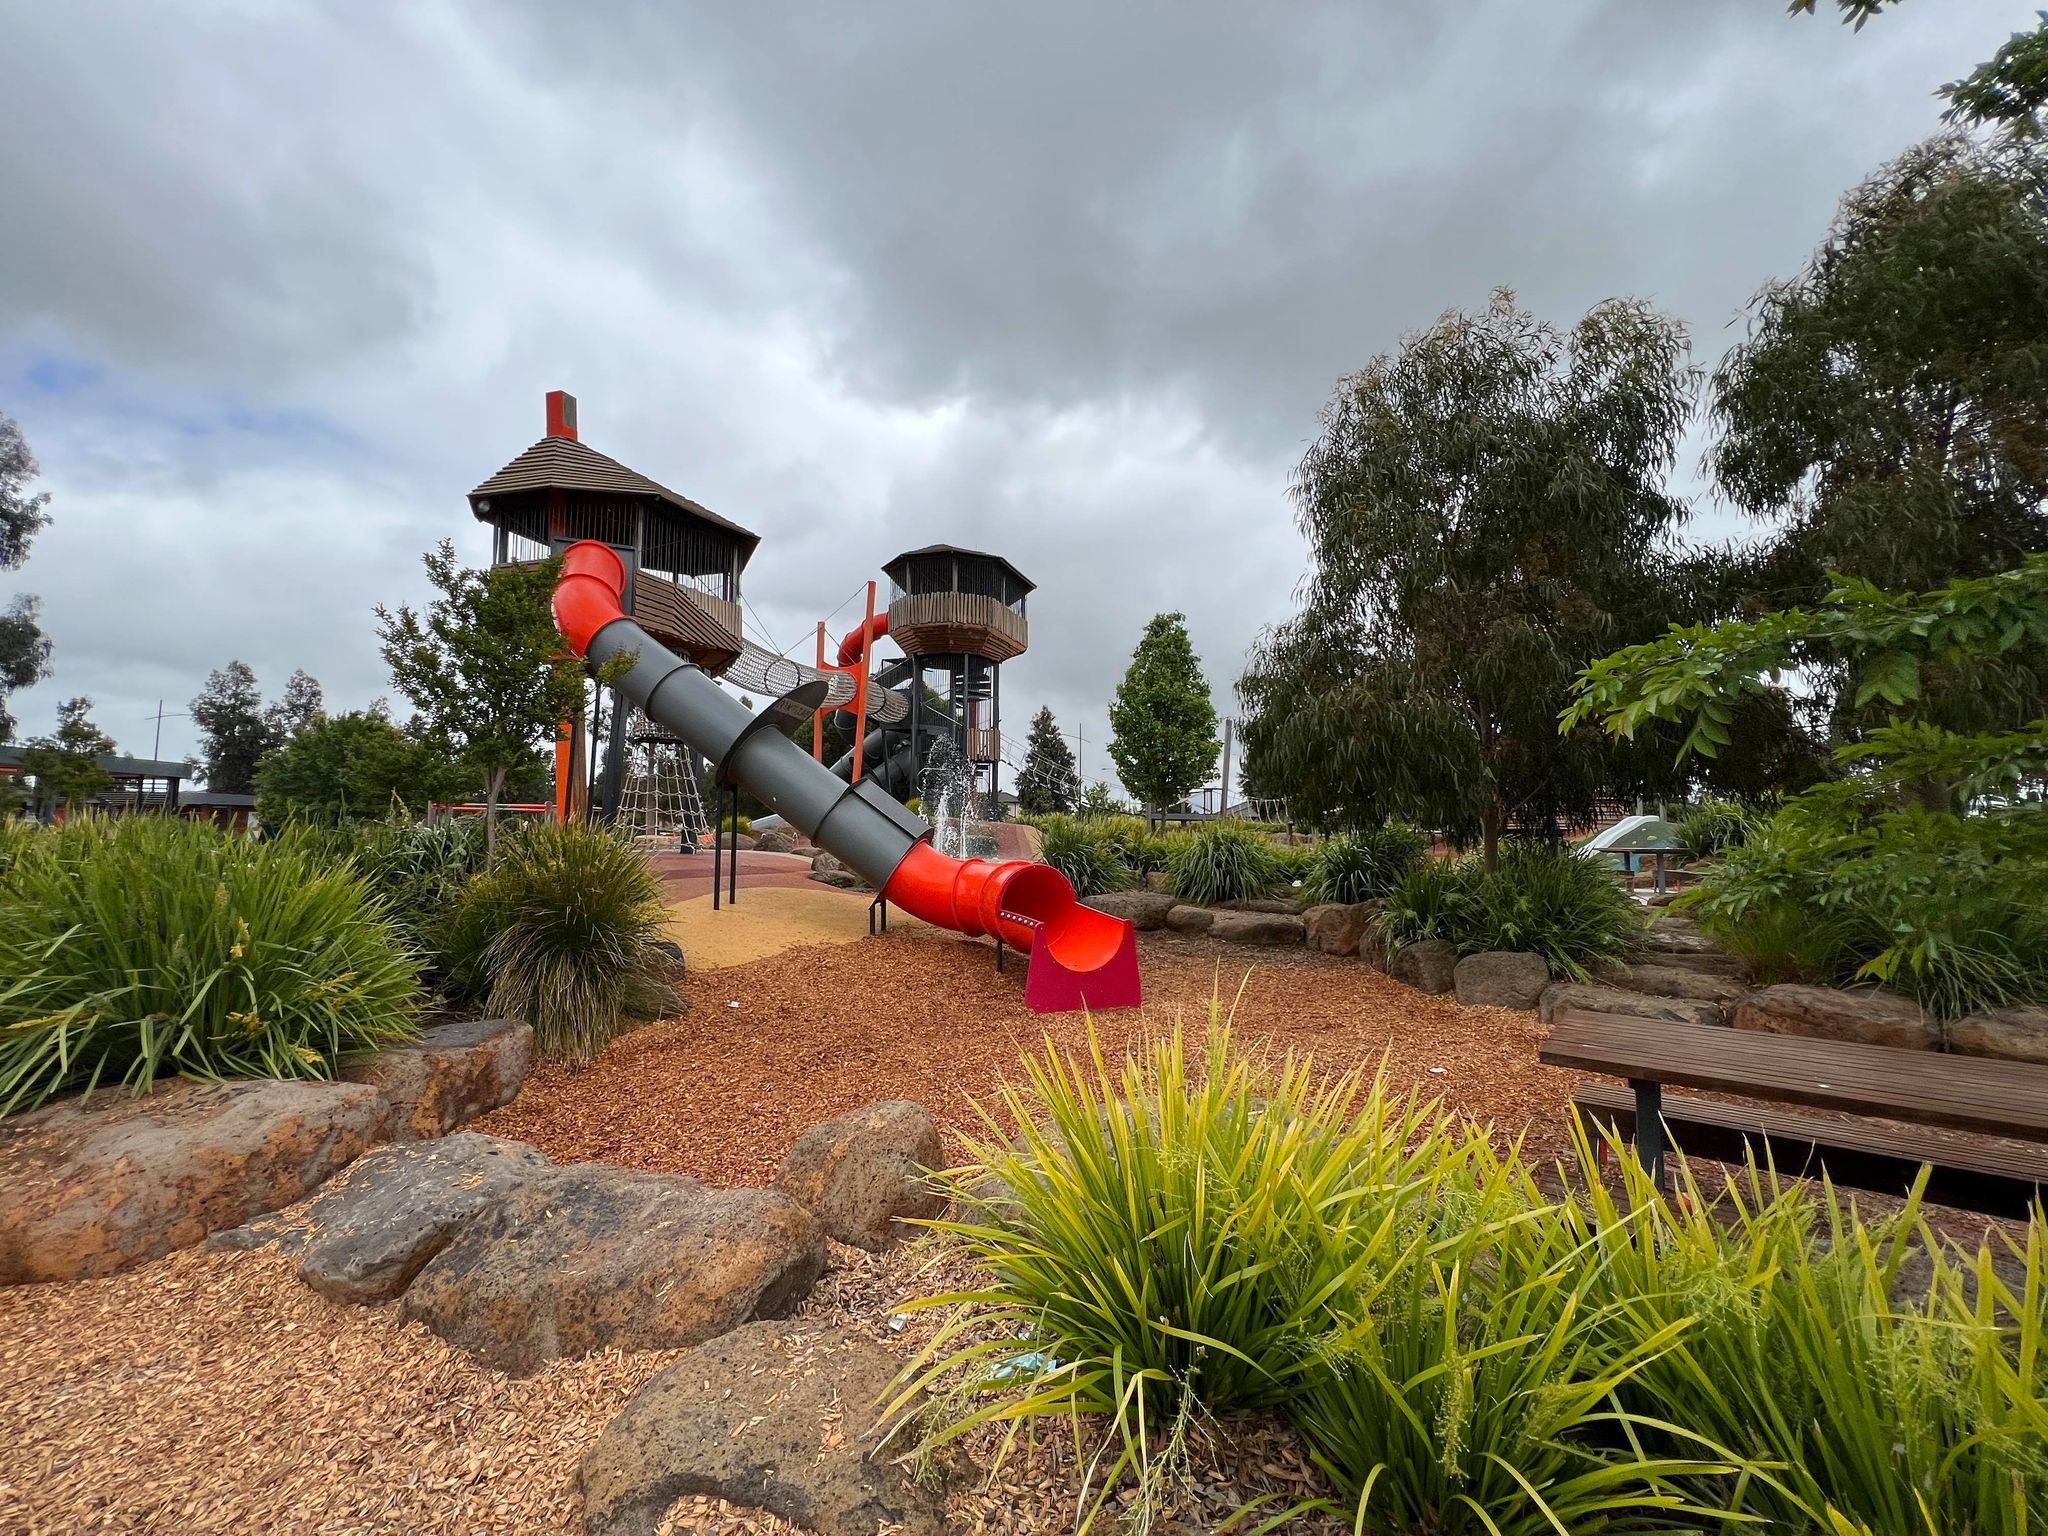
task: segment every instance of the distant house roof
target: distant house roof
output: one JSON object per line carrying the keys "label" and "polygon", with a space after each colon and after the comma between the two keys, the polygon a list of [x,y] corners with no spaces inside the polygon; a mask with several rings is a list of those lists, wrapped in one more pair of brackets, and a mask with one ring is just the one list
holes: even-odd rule
{"label": "distant house roof", "polygon": [[684,513],[733,534],[744,546],[746,558],[750,558],[759,536],[571,437],[547,436],[535,443],[469,493],[474,515],[483,519],[486,510],[478,504],[492,496],[545,489],[582,490],[656,498]]}
{"label": "distant house roof", "polygon": [[[196,771],[184,761],[142,759],[115,754],[101,754],[95,759],[100,768],[118,778],[190,779]],[[19,746],[0,746],[0,769],[20,770],[25,749]]]}
{"label": "distant house roof", "polygon": [[912,559],[947,556],[991,562],[1001,567],[1027,592],[1035,589],[1035,584],[1006,559],[994,554],[946,544],[934,544],[901,553],[884,565],[883,571],[899,584],[904,584],[897,568]]}

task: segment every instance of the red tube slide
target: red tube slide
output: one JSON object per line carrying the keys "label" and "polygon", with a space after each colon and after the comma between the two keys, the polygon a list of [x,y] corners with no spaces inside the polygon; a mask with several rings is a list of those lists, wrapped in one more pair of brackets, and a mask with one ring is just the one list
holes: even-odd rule
{"label": "red tube slide", "polygon": [[[993,936],[1030,955],[1024,1000],[1034,1012],[1135,1006],[1142,1000],[1134,934],[1130,922],[1082,905],[1065,877],[1049,865],[1030,861],[959,860],[939,852],[926,841],[913,842],[882,887],[885,898],[924,921],[972,936]],[[579,656],[602,628],[622,618],[623,564],[609,546],[584,540],[566,550],[552,606],[558,627]],[[877,615],[871,636],[864,625],[841,644],[841,661],[863,655],[871,639],[885,632],[886,615]],[[884,810],[856,801],[861,810],[887,821]],[[667,723],[689,739],[679,721]]]}
{"label": "red tube slide", "polygon": [[1024,1000],[1035,1013],[1136,1006],[1142,999],[1132,923],[1080,904],[1066,878],[1050,865],[1029,861],[957,860],[922,842],[912,847],[883,889],[887,899],[924,921],[970,935],[993,935],[1031,956]]}

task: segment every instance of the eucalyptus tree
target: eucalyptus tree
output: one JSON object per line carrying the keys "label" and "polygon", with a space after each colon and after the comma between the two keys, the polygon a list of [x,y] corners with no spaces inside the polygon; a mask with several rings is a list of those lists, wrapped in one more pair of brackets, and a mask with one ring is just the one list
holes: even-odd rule
{"label": "eucalyptus tree", "polygon": [[[1750,333],[1728,353],[1713,377],[1712,408],[1718,431],[1708,462],[1722,495],[1770,530],[1764,543],[1744,560],[1725,612],[1755,612],[1815,603],[1841,578],[1858,578],[1888,589],[1921,589],[2009,570],[2048,546],[2048,160],[2031,111],[2041,95],[2038,34],[1947,91],[1961,120],[1987,119],[1994,127],[1951,130],[1912,148],[1847,194],[1825,239],[1798,275],[1766,286],[1754,303]],[[1928,692],[1931,715],[1966,730],[2012,712],[2048,712],[2048,652],[2033,646],[1951,665]],[[1830,660],[1810,676],[1835,740],[1847,739],[1882,713],[1882,704],[1862,703],[1857,658]]]}
{"label": "eucalyptus tree", "polygon": [[1451,312],[1336,386],[1292,492],[1311,557],[1298,615],[1262,636],[1239,686],[1250,758],[1297,817],[1326,824],[1362,824],[1393,814],[1481,843],[1489,868],[1509,826],[1582,822],[1602,798],[1653,790],[1671,780],[1670,751],[1555,727],[1574,675],[1596,657],[1653,634],[1689,602],[1695,574],[1675,536],[1687,509],[1665,488],[1698,383],[1684,327],[1632,298],[1605,301],[1567,330],[1538,320],[1502,289],[1478,312]]}

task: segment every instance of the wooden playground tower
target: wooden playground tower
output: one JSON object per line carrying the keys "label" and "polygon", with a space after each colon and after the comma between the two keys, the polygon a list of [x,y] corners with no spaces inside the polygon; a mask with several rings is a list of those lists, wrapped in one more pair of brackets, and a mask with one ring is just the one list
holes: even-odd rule
{"label": "wooden playground tower", "polygon": [[[1002,757],[1000,664],[1027,649],[1026,599],[1034,585],[1001,556],[940,543],[904,552],[883,565],[889,584],[886,609],[876,610],[876,583],[868,581],[865,619],[828,662],[822,624],[815,671],[751,643],[742,634],[741,578],[760,537],[581,442],[574,397],[556,389],[546,395],[546,434],[469,493],[472,515],[492,528],[495,565],[545,559],[584,539],[610,546],[626,568],[623,610],[662,645],[749,694],[767,694],[766,708],[786,720],[813,716],[812,750],[822,755],[822,720],[836,709],[851,718],[857,745],[874,729],[884,785],[902,800],[916,796],[935,757],[947,756],[969,767],[976,793],[994,801]],[[687,754],[686,744],[649,726],[614,692],[587,717],[563,723],[557,744],[554,807],[557,816],[615,818],[621,810],[632,752]],[[886,635],[905,653],[876,672],[872,644]],[[857,746],[841,776],[858,783],[869,752]]]}
{"label": "wooden playground tower", "polygon": [[938,543],[897,555],[883,566],[891,584],[886,631],[908,658],[909,736],[913,781],[921,784],[930,745],[943,738],[925,728],[933,697],[944,701],[952,748],[973,773],[978,790],[986,773],[985,799],[992,804],[998,792],[1001,757],[1001,663],[1022,654],[1028,647],[1026,600],[1034,585],[1001,556]]}
{"label": "wooden playground tower", "polygon": [[[627,565],[626,609],[655,639],[718,676],[743,653],[740,580],[760,537],[584,444],[579,439],[575,398],[558,389],[546,395],[546,435],[468,493],[473,516],[494,529],[493,560],[498,564],[544,559],[588,538],[608,544]],[[630,737],[628,702],[614,694],[608,717],[564,723],[556,750],[556,814],[568,819],[595,810],[608,818],[618,813],[630,746],[682,746],[671,738]],[[590,787],[592,759],[601,763],[594,792]]]}

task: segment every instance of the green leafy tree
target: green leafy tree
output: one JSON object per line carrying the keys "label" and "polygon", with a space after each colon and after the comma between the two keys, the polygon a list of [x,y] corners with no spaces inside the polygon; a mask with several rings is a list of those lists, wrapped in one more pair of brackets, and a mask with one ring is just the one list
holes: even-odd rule
{"label": "green leafy tree", "polygon": [[1019,810],[1034,815],[1073,811],[1080,788],[1074,754],[1059,730],[1049,707],[1041,707],[1030,726],[1026,757],[1016,783]]}
{"label": "green leafy tree", "polygon": [[[35,536],[48,524],[48,492],[29,494],[27,487],[38,475],[38,467],[15,420],[0,414],[0,570],[16,570],[26,561]],[[0,613],[0,742],[11,740],[16,722],[6,706],[10,693],[33,685],[48,675],[51,645],[40,626],[38,600],[29,594],[16,595]]]}
{"label": "green leafy tree", "polygon": [[2048,103],[2048,13],[2041,13],[2041,20],[2032,31],[2014,33],[1995,55],[1963,79],[1943,87],[1940,93],[1950,104],[1945,115],[1950,122],[1994,126],[2017,136],[2031,138],[2040,134],[2042,110]]}
{"label": "green leafy tree", "polygon": [[1112,735],[1108,750],[1122,783],[1145,806],[1156,810],[1173,806],[1201,784],[1215,763],[1221,745],[1216,732],[1217,715],[1181,612],[1158,614],[1149,621],[1111,703],[1109,713]]}
{"label": "green leafy tree", "polygon": [[318,680],[302,669],[293,671],[279,700],[266,707],[264,718],[280,743],[325,715],[323,690]]}
{"label": "green leafy tree", "polygon": [[1950,132],[1915,147],[1847,195],[1827,238],[1801,273],[1758,294],[1751,333],[1728,353],[1713,378],[1713,409],[1721,433],[1709,459],[1721,491],[1779,535],[1760,569],[1769,606],[1812,601],[1828,588],[1830,571],[1901,589],[2009,568],[2048,539],[2048,179],[2048,165],[2031,146],[1998,145]]}
{"label": "green leafy tree", "polygon": [[[1834,0],[1842,22],[1859,31],[1869,21],[1877,16],[1889,5],[1896,5],[1900,0]],[[1816,13],[1817,0],[1788,0],[1787,13],[1791,15],[1812,15]]]}
{"label": "green leafy tree", "polygon": [[1313,824],[1369,828],[1390,815],[1481,843],[1489,871],[1510,825],[1549,827],[1589,819],[1602,799],[1662,791],[1675,776],[1663,756],[1583,730],[1561,738],[1555,724],[1576,672],[1620,642],[1656,633],[1699,583],[1674,540],[1686,509],[1664,489],[1697,387],[1683,327],[1634,299],[1602,302],[1567,332],[1535,319],[1504,289],[1479,313],[1452,312],[1338,385],[1295,479],[1294,496],[1312,557],[1300,614],[1262,638],[1240,683],[1247,762],[1266,793],[1286,798],[1291,814]]}
{"label": "green leafy tree", "polygon": [[93,700],[82,696],[62,701],[57,708],[57,726],[53,735],[32,739],[23,750],[22,769],[35,782],[37,802],[47,810],[72,809],[113,786],[113,776],[98,763],[99,756],[115,752],[115,742],[90,719]]}
{"label": "green leafy tree", "polygon": [[1841,777],[1795,797],[1733,849],[1699,887],[1698,908],[1741,946],[1780,934],[1773,960],[1825,980],[1874,979],[1911,992],[1945,1015],[2048,997],[2048,718],[2026,713],[2030,700],[2010,696],[2008,716],[1992,730],[1957,730],[1935,719],[1929,683],[2048,644],[2048,553],[1993,576],[1957,578],[1925,593],[1892,594],[1858,578],[1840,578],[1818,606],[1681,629],[1602,659],[1587,669],[1562,720],[1566,730],[1594,720],[1623,738],[1661,720],[1686,726],[1680,753],[1713,755],[1727,746],[1731,708],[1790,670],[1841,667],[1859,679],[1852,703],[1884,714],[1835,749]]}
{"label": "green leafy tree", "polygon": [[[1799,275],[1760,294],[1751,334],[1729,353],[1714,377],[1714,411],[1721,432],[1709,460],[1723,494],[1774,531],[1770,541],[1740,562],[1722,612],[1755,612],[1817,601],[1838,574],[1905,591],[2007,570],[2048,545],[2048,164],[2039,141],[2015,134],[1994,140],[1952,132],[1915,147],[1847,196],[1827,239]],[[2016,695],[2048,711],[2048,652],[2027,646],[1930,678],[1923,713],[1933,721],[1967,732],[2009,715]],[[1839,743],[1876,720],[1853,655],[1842,655],[1806,676],[1822,728]]]}
{"label": "green leafy tree", "polygon": [[1130,809],[1111,789],[1105,780],[1096,780],[1088,785],[1079,798],[1075,814],[1082,820],[1093,820],[1129,814]]}
{"label": "green leafy tree", "polygon": [[431,803],[466,799],[477,783],[472,772],[429,741],[396,726],[381,707],[312,718],[261,763],[255,779],[259,815],[267,826],[299,821],[325,824],[386,816],[395,805],[417,815]]}
{"label": "green leafy tree", "polygon": [[574,718],[585,702],[583,664],[567,650],[553,623],[550,602],[560,564],[554,560],[476,570],[459,566],[452,543],[446,541],[423,559],[437,595],[423,615],[406,606],[377,609],[383,653],[396,687],[415,705],[422,733],[472,770],[484,789],[487,857],[495,858],[498,809],[511,776],[530,762],[563,720]]}
{"label": "green leafy tree", "polygon": [[201,732],[203,770],[208,788],[217,792],[241,794],[253,792],[257,770],[265,757],[279,745],[284,735],[264,709],[256,675],[245,662],[234,660],[210,674],[204,690],[190,702],[190,715]]}

